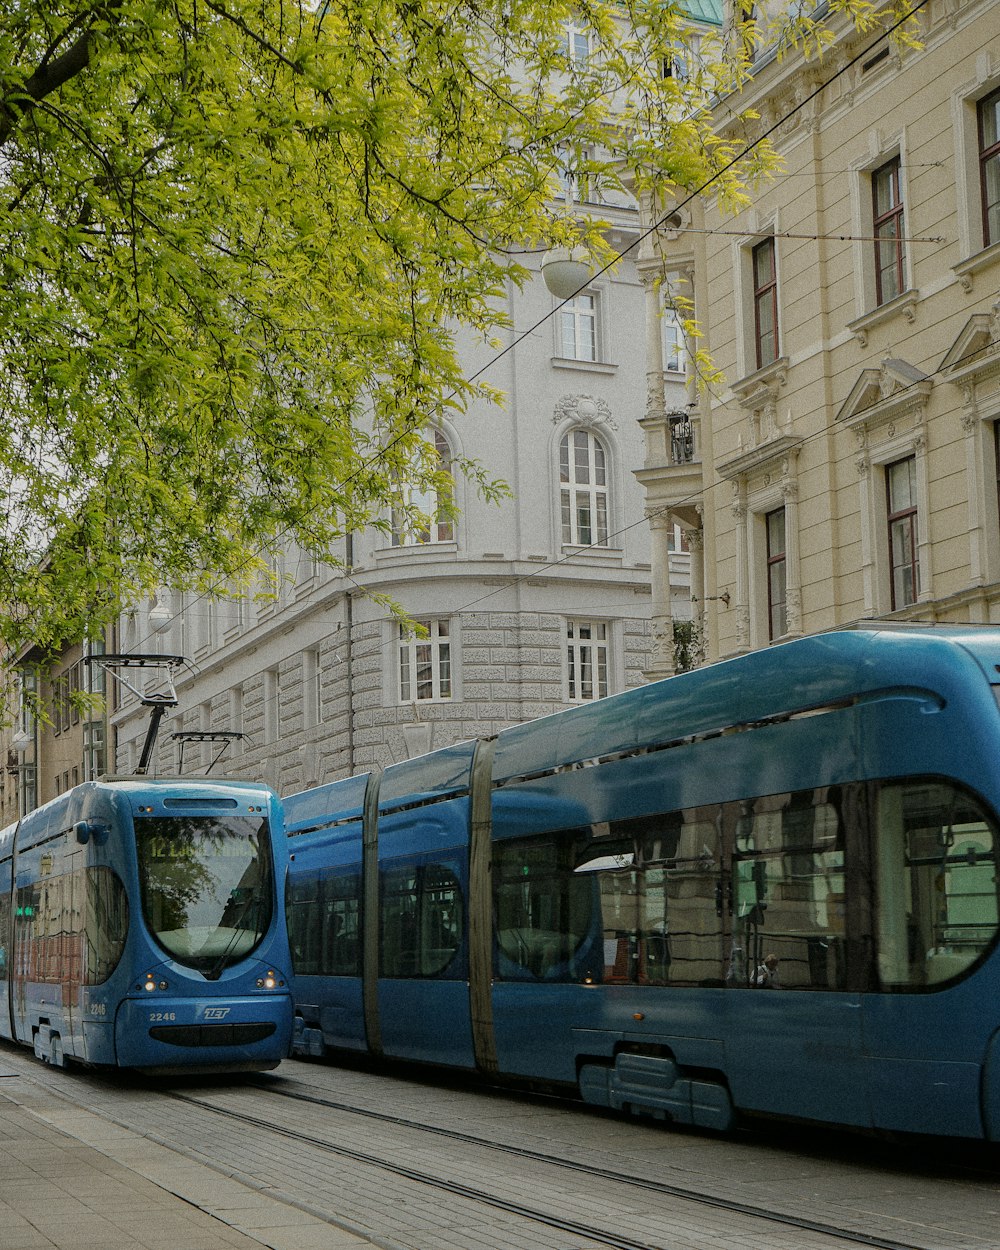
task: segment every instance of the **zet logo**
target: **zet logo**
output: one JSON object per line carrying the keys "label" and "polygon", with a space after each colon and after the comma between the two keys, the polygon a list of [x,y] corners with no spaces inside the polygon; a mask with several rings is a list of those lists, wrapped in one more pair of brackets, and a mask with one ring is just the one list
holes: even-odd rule
{"label": "zet logo", "polygon": [[230,1012],[231,1007],[205,1007],[203,1017],[206,1020],[222,1020],[226,1018]]}

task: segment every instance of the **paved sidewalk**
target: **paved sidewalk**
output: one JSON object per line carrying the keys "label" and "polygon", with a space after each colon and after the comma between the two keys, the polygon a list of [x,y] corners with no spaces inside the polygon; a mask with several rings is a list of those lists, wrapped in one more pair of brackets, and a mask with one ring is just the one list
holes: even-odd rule
{"label": "paved sidewalk", "polygon": [[229,1247],[245,1250],[362,1250],[373,1242],[243,1184],[158,1143],[74,1107],[45,1089],[43,1084],[4,1067],[0,1055],[0,1250],[221,1250]]}

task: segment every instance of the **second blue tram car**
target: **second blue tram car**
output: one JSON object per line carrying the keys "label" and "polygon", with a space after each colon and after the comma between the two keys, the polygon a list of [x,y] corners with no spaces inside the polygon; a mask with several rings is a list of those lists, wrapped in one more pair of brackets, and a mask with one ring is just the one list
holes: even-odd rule
{"label": "second blue tram car", "polygon": [[294,795],[285,801],[290,853],[287,910],[293,953],[297,1051],[355,1050],[573,1087],[589,1102],[724,1130],[746,1112],[864,1127],[1000,1140],[1000,952],[997,939],[1000,815],[1000,629],[851,630],[816,636],[724,662],[362,776]]}
{"label": "second blue tram car", "polygon": [[285,863],[283,820],[279,800],[266,786],[204,778],[154,780],[143,777],[81,784],[0,832],[0,1036],[32,1046],[38,1057],[62,1067],[67,1061],[148,1071],[259,1070],[274,1068],[288,1052],[292,1021],[287,935],[277,882]]}

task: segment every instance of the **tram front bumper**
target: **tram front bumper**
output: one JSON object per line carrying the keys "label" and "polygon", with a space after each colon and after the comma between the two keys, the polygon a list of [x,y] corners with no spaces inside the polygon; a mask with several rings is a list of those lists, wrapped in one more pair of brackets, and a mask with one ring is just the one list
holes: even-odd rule
{"label": "tram front bumper", "polygon": [[289,1051],[293,1015],[291,999],[288,994],[272,994],[249,997],[170,999],[126,999],[120,1006],[116,1023],[116,1055],[118,1066],[142,1068],[231,1068],[275,1066]]}

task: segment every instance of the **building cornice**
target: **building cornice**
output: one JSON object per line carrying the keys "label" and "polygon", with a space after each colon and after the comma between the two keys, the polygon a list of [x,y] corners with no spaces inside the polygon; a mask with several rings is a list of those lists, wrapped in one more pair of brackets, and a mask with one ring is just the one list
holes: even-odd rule
{"label": "building cornice", "polygon": [[772,464],[776,464],[798,450],[804,441],[802,437],[785,433],[716,465],[718,473],[725,479],[731,481]]}

